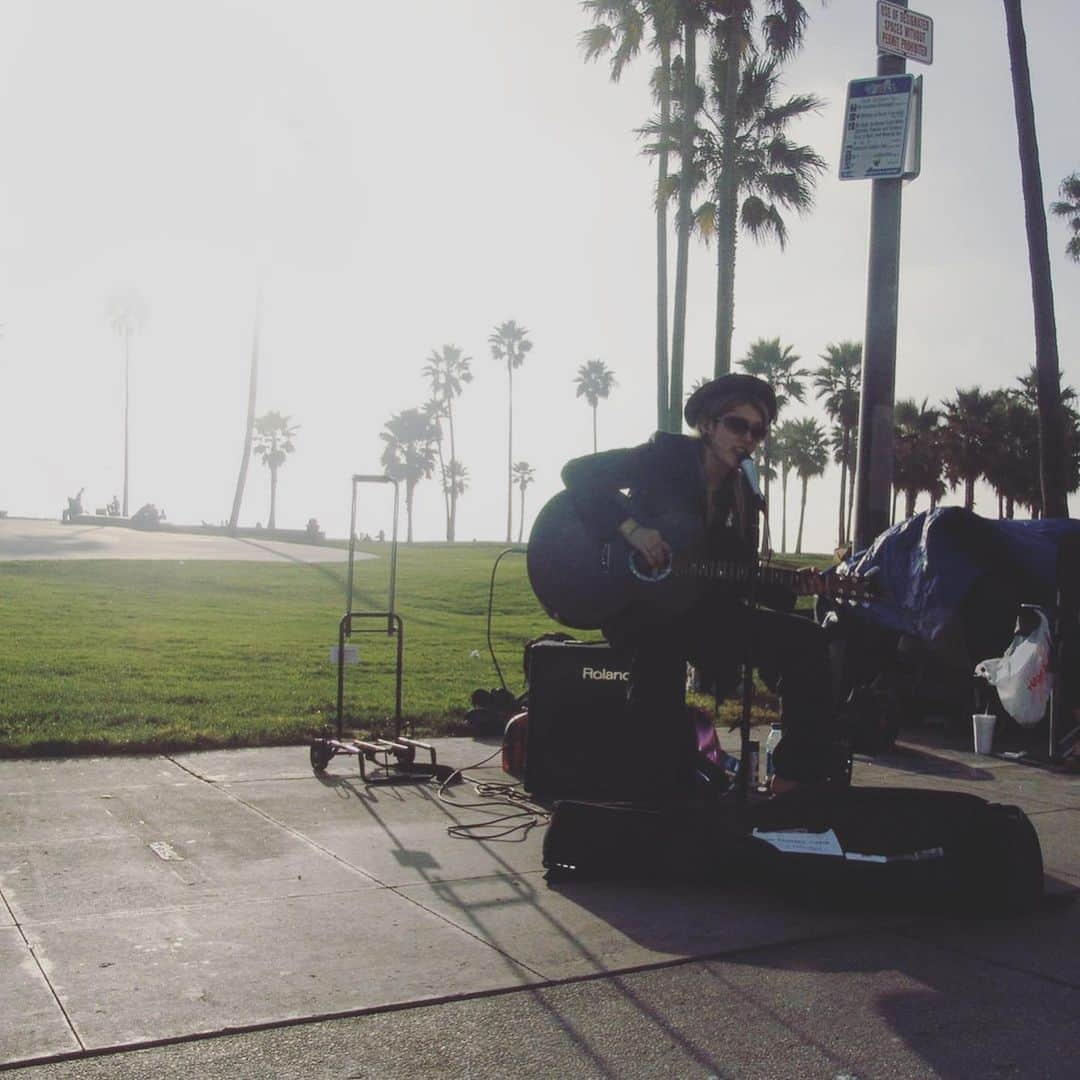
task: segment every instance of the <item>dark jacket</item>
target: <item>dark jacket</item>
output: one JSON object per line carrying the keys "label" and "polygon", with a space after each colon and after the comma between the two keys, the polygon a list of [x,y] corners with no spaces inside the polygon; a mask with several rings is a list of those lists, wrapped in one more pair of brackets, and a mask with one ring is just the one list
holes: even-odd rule
{"label": "dark jacket", "polygon": [[[615,535],[620,524],[629,516],[645,525],[662,525],[663,519],[685,516],[695,518],[703,533],[707,519],[706,486],[700,439],[657,431],[648,442],[632,448],[612,450],[570,460],[562,471],[562,478],[578,512],[589,531],[602,540]],[[752,505],[748,482],[740,471],[734,471],[728,485],[718,493],[718,506],[705,541],[707,557],[726,560],[750,559],[758,548],[759,534],[756,514],[748,513],[741,527],[737,515],[735,484],[742,486],[741,501],[744,506]],[[764,604],[786,610],[791,608],[793,597],[783,588],[761,586],[758,597]],[[631,508],[618,493],[627,492]]]}

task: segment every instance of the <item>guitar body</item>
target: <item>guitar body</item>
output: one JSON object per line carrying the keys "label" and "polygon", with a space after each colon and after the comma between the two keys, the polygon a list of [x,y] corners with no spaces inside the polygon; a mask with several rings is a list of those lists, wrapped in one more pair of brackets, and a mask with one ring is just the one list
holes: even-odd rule
{"label": "guitar body", "polygon": [[[599,541],[589,532],[577,512],[568,491],[556,494],[542,509],[534,522],[527,549],[527,570],[531,586],[542,606],[553,619],[573,629],[594,630],[631,607],[639,617],[658,619],[685,611],[695,603],[701,592],[701,582],[692,576],[676,575],[655,578],[642,571],[634,560],[635,552],[621,537]],[[650,522],[680,556],[696,552],[704,541],[701,524],[691,515],[669,515],[662,520]]]}
{"label": "guitar body", "polygon": [[[834,573],[808,583],[796,569],[757,564],[737,557],[727,562],[699,558],[704,545],[703,525],[694,515],[670,514],[647,522],[661,533],[673,551],[672,564],[655,576],[642,568],[634,551],[621,537],[600,541],[589,532],[566,491],[555,495],[541,510],[534,523],[527,550],[527,574],[538,600],[551,617],[569,628],[597,630],[610,620],[631,610],[636,625],[658,624],[693,607],[709,583],[723,582],[738,595],[751,577],[802,596],[815,590],[841,604],[869,604],[879,592],[874,581]],[[627,500],[627,516],[638,518]]]}

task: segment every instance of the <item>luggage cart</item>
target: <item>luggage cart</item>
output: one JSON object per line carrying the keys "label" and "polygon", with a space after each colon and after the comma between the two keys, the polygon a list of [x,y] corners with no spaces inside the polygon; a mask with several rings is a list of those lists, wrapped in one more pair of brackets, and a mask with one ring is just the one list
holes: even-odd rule
{"label": "luggage cart", "polygon": [[[357,757],[361,778],[368,783],[390,783],[438,777],[444,780],[450,771],[437,764],[435,749],[429,745],[404,736],[402,732],[403,622],[395,610],[399,506],[399,482],[390,476],[353,474],[351,485],[351,512],[345,612],[338,625],[336,722],[334,731],[312,740],[309,753],[311,766],[316,775],[321,775],[335,756],[344,754]],[[394,733],[392,739],[359,740],[344,737],[344,690],[347,643],[354,633],[382,633],[396,640]],[[394,489],[394,508],[388,579],[388,602],[386,611],[353,611],[353,593],[358,489],[361,484],[392,484]],[[417,751],[427,753],[429,761],[417,761]],[[362,620],[372,620],[383,625],[354,625]],[[373,766],[369,774],[366,764]]]}

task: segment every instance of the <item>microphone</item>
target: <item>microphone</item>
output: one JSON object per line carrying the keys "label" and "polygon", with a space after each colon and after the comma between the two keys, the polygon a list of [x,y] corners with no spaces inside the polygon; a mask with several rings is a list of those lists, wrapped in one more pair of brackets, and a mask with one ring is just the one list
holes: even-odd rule
{"label": "microphone", "polygon": [[740,452],[740,470],[747,481],[760,510],[764,510],[766,503],[761,489],[758,469],[752,458],[744,452]]}

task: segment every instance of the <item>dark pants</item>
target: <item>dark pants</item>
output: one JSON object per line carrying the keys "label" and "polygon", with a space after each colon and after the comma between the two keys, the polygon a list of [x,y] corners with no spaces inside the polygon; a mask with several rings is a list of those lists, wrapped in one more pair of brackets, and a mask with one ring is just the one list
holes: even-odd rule
{"label": "dark pants", "polygon": [[830,664],[825,632],[809,618],[763,609],[753,610],[732,602],[696,606],[692,611],[630,636],[621,635],[617,626],[607,630],[610,640],[631,655],[631,681],[628,737],[648,768],[658,796],[682,791],[691,780],[696,743],[685,710],[686,662],[690,661],[709,684],[717,686],[720,694],[734,685],[749,643],[753,665],[781,693],[783,737],[773,759],[777,774],[791,780],[815,782],[835,774],[840,760],[835,748],[836,736]]}

